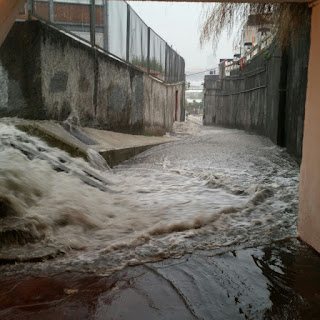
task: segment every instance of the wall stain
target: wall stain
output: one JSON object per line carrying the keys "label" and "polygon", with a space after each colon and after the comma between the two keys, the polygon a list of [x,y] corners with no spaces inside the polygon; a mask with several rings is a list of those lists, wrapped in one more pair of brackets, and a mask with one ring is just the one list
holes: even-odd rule
{"label": "wall stain", "polygon": [[57,71],[54,75],[50,80],[50,82],[49,89],[51,93],[55,93],[62,92],[66,91],[68,80],[68,73],[64,71]]}

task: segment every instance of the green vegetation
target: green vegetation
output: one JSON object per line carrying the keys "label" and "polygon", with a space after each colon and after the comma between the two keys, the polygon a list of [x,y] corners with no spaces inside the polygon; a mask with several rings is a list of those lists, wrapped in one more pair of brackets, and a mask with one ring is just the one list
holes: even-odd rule
{"label": "green vegetation", "polygon": [[[152,70],[157,71],[162,73],[164,72],[164,68],[162,64],[154,57],[150,59],[150,70]],[[147,58],[143,57],[138,57],[134,56],[131,62],[134,65],[142,67],[146,69],[147,69]]]}
{"label": "green vegetation", "polygon": [[264,59],[267,60],[269,59],[271,55],[269,50],[266,50],[264,53]]}

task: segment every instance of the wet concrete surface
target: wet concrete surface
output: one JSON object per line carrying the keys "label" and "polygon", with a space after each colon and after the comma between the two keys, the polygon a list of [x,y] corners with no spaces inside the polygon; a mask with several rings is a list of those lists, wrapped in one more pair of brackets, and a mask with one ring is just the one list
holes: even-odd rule
{"label": "wet concrete surface", "polygon": [[107,277],[84,273],[62,273],[51,276],[32,277],[24,276],[0,280],[0,319],[173,319],[320,319],[320,256],[296,238],[275,242],[269,245],[251,248],[232,247],[225,252],[213,251],[200,251],[175,259],[168,259],[160,262],[125,268]]}

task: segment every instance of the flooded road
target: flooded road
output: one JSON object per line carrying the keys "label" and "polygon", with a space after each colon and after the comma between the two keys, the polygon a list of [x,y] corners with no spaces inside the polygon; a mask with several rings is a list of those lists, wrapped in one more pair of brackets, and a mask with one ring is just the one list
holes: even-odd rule
{"label": "flooded road", "polygon": [[19,130],[9,123],[2,122],[0,126],[0,220],[0,273],[0,319],[104,319],[222,319],[318,319],[320,315],[320,256],[297,239],[296,224],[298,201],[299,168],[284,150],[272,144],[268,139],[236,130],[202,126],[193,122],[176,123],[174,136],[179,140],[155,147],[110,170],[94,150],[87,151],[90,163],[49,146],[42,141]]}
{"label": "flooded road", "polygon": [[15,264],[3,264],[0,269],[3,276],[51,274],[68,270],[93,272],[98,275],[108,275],[125,267],[168,258],[176,258],[199,249],[203,250],[227,248],[234,245],[255,246],[266,244],[276,240],[295,238],[298,198],[299,168],[284,150],[272,144],[268,139],[236,130],[201,126],[190,122],[175,124],[175,134],[181,140],[155,147],[118,166],[111,171],[106,168],[102,171],[80,159],[72,158],[67,154],[5,123],[0,124],[0,173],[1,239],[0,258],[5,262],[15,262]]}

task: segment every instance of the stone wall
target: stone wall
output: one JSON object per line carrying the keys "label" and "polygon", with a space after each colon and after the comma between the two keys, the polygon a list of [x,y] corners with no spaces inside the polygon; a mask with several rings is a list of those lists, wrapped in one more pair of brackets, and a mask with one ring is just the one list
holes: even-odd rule
{"label": "stone wall", "polygon": [[273,142],[281,146],[287,147],[289,153],[295,157],[297,161],[301,162],[302,150],[304,111],[306,92],[308,65],[308,56],[310,41],[309,37],[310,29],[310,21],[306,21],[305,26],[300,31],[299,39],[291,42],[288,48],[284,50],[280,49],[275,40],[269,47],[253,58],[244,66],[244,70],[233,71],[230,76],[212,75],[205,76],[205,94],[204,98],[205,112],[204,124],[209,125],[213,124],[246,130],[269,137]]}
{"label": "stone wall", "polygon": [[184,83],[166,84],[151,77],[137,68],[109,56],[104,53],[39,21],[30,22],[16,22],[0,50],[1,63],[0,68],[1,83],[5,84],[0,95],[0,116],[16,116],[31,119],[52,119],[62,121],[69,118],[81,125],[116,131],[138,134],[149,134],[160,135],[172,130],[175,111],[176,90],[178,93],[178,121],[183,120],[184,108]]}

